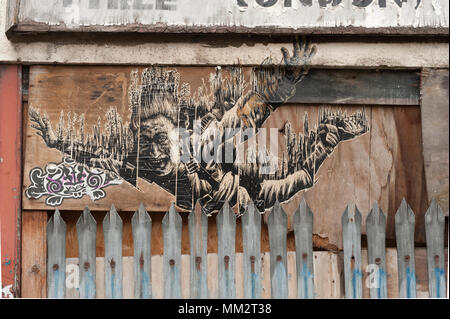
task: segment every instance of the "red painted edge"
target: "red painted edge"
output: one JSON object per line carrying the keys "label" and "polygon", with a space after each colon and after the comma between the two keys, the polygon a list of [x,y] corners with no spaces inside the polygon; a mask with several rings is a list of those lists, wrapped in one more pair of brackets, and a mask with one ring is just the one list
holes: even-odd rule
{"label": "red painted edge", "polygon": [[22,110],[21,87],[21,66],[15,65],[0,65],[0,212],[1,242],[2,298],[12,297],[18,297],[20,294],[19,288],[20,272],[20,229],[21,203],[22,159]]}

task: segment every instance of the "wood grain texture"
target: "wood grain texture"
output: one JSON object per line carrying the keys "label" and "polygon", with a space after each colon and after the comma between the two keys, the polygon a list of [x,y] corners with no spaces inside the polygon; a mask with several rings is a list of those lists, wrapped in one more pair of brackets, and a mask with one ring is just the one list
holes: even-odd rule
{"label": "wood grain texture", "polygon": [[404,198],[395,217],[395,225],[397,242],[398,264],[399,295],[400,298],[416,298],[416,274],[414,248],[414,229],[415,219],[414,214],[411,208],[407,203]]}
{"label": "wood grain texture", "polygon": [[21,90],[22,86],[21,81],[21,66],[17,65],[0,65],[0,117],[1,121],[0,130],[0,202],[2,206],[0,214],[0,230],[1,254],[0,259],[2,264],[1,269],[1,297],[5,298],[20,297],[20,280],[21,276],[20,271],[21,267],[20,263],[21,249],[20,237],[21,227],[21,180],[23,179],[22,160],[22,150],[23,146],[22,135],[22,105]]}
{"label": "wood grain texture", "polygon": [[343,248],[344,246],[344,263],[345,297],[348,299],[358,299],[363,298],[362,291],[362,270],[361,247],[361,229],[362,219],[360,211],[354,203],[350,203],[347,207],[342,216]]}
{"label": "wood grain texture", "polygon": [[279,202],[277,200],[268,218],[268,223],[270,247],[270,265],[271,299],[288,299],[288,277],[287,246],[287,235],[288,219],[286,214],[281,207]]}
{"label": "wood grain texture", "polygon": [[66,224],[62,219],[59,211],[57,208],[53,215],[48,222],[46,231],[47,233],[47,298],[65,298],[66,272],[66,256],[65,252],[66,246]]}
{"label": "wood grain texture", "polygon": [[428,202],[431,203],[432,199],[436,200],[446,216],[448,216],[449,208],[449,138],[448,134],[444,133],[449,131],[449,74],[448,69],[424,69],[422,72],[421,95],[421,111],[423,146],[423,154],[425,165],[426,182],[428,193]]}
{"label": "wood grain texture", "polygon": [[85,299],[89,299],[96,298],[96,243],[97,223],[91,214],[88,208],[85,208],[82,214],[79,218],[76,224],[76,230],[78,241],[78,251],[80,268],[79,271],[79,278],[80,298]]}
{"label": "wood grain texture", "polygon": [[376,105],[420,105],[419,96],[420,76],[418,72],[409,70],[311,70],[307,77],[299,84],[295,95],[289,102],[294,103],[347,104]]}
{"label": "wood grain texture", "polygon": [[164,299],[181,299],[181,243],[182,221],[180,216],[173,203],[169,210],[164,217],[162,223],[164,243],[163,271],[164,293]]}
{"label": "wood grain texture", "polygon": [[229,203],[226,201],[216,218],[218,241],[218,261],[219,299],[236,299],[236,276],[235,278],[236,270],[235,248],[236,230],[236,218],[235,214],[231,209]]}
{"label": "wood grain texture", "polygon": [[208,279],[207,272],[208,274],[207,253],[208,227],[208,216],[203,212],[199,202],[198,201],[194,209],[189,215],[188,220],[190,240],[190,298],[197,299],[208,299]]}
{"label": "wood grain texture", "polygon": [[[250,202],[241,218],[242,224],[243,264],[244,286],[244,297],[250,299],[260,299],[261,297],[261,238],[261,215],[260,213],[252,202]],[[240,271],[238,267],[236,271]]]}
{"label": "wood grain texture", "polygon": [[47,257],[46,228],[48,220],[48,215],[46,211],[31,211],[22,213],[22,263],[21,298],[47,298],[47,287],[46,283],[47,279]]}
{"label": "wood grain texture", "polygon": [[368,253],[368,263],[372,269],[373,273],[372,275],[373,281],[370,282],[370,297],[374,299],[387,298],[387,279],[386,272],[387,274],[386,265],[386,241],[385,237],[386,231],[386,218],[383,212],[379,207],[377,202],[375,202],[369,214],[366,219]]}
{"label": "wood grain texture", "polygon": [[139,208],[132,217],[132,225],[134,249],[134,298],[139,299],[152,299],[151,266],[151,247],[152,221],[142,203]]}
{"label": "wood grain texture", "polygon": [[313,248],[312,242],[313,214],[311,210],[304,199],[303,199],[300,205],[294,215],[294,225],[295,235],[296,257],[297,283],[297,294],[299,299],[313,299],[315,294],[314,287]]}
{"label": "wood grain texture", "polygon": [[[324,163],[316,176],[317,183],[313,188],[300,192],[287,203],[281,203],[288,215],[289,230],[292,230],[292,215],[304,196],[316,217],[313,231],[315,247],[327,249],[341,248],[342,239],[339,228],[329,226],[339,223],[340,215],[329,212],[343,211],[349,201],[354,201],[360,208],[363,215],[363,235],[365,231],[365,219],[373,202],[377,200],[387,215],[387,239],[391,246],[395,239],[395,234],[393,217],[403,197],[407,198],[411,206],[417,213],[417,243],[425,243],[423,215],[428,206],[423,164],[421,136],[421,109],[416,106],[378,106],[366,107],[370,120],[371,129],[369,133],[352,140],[341,143]],[[60,110],[86,114],[86,128],[97,123],[98,115],[104,114],[111,105],[115,106],[125,119],[129,116],[127,95],[131,70],[143,68],[115,67],[33,66],[31,70],[30,85],[30,102],[48,114],[53,123],[58,122]],[[165,212],[174,197],[156,185],[139,180],[140,191],[126,184],[106,188],[107,198],[93,202],[87,197],[77,200],[65,200],[61,210],[80,211],[87,204],[94,211],[107,211],[113,202],[121,212],[134,212],[142,201],[151,214]],[[313,126],[318,114],[317,105],[291,104],[278,108],[265,123],[264,128],[281,128],[289,119],[296,134],[303,131],[303,118],[307,112]],[[41,138],[25,123],[27,142],[25,161],[25,172],[36,166],[44,167],[46,163],[61,160],[61,154],[54,150],[38,151],[45,147]],[[191,84],[191,91],[195,92],[200,86],[202,78],[207,78],[214,68],[206,67],[177,67],[182,80]],[[42,200],[34,201],[23,199],[26,209],[44,208]],[[341,106],[343,111],[353,112],[363,107],[346,104]],[[156,236],[154,250],[161,250],[162,236]],[[333,85],[340,76],[330,76],[326,85]],[[182,241],[183,254],[189,252],[189,246]],[[262,250],[267,251],[269,243],[265,240],[262,244]],[[124,244],[131,246],[131,239],[124,238]],[[335,70],[316,70],[320,72],[346,72]],[[279,143],[284,144],[284,136],[280,133]],[[24,186],[29,184],[28,176],[24,176]],[[319,82],[311,87],[319,87],[326,84]],[[159,226],[154,234],[162,234]],[[213,241],[208,249],[215,250]],[[371,71],[366,74],[383,75]],[[183,230],[183,238],[190,236]],[[416,78],[417,74],[411,72],[411,77]],[[247,78],[250,70],[245,68]],[[326,193],[328,200],[322,200]],[[216,229],[211,227],[212,235]]]}
{"label": "wood grain texture", "polygon": [[446,278],[445,274],[448,273],[445,268],[444,244],[445,242],[444,236],[445,220],[444,215],[436,200],[433,200],[425,216],[425,221],[427,244],[427,258],[428,280],[430,298],[446,298]]}

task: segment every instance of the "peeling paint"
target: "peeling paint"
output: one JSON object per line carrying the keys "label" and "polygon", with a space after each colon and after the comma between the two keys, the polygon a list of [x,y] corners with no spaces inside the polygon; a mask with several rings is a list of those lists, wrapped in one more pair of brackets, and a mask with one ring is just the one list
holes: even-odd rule
{"label": "peeling paint", "polygon": [[87,26],[121,26],[130,24],[143,26],[150,25],[192,27],[237,27],[252,28],[263,27],[295,29],[309,27],[363,27],[372,28],[401,26],[406,27],[448,27],[449,3],[445,0],[420,1],[416,0],[400,2],[392,0],[384,1],[363,1],[345,0],[329,2],[313,0],[311,4],[297,0],[287,1],[275,0],[271,1],[251,0],[241,0],[227,1],[217,0],[199,1],[179,0],[175,2],[166,0],[166,5],[159,6],[151,1],[143,6],[141,2],[129,1],[120,5],[112,5],[111,1],[101,0],[94,6],[90,6],[87,1],[75,0],[71,1],[51,0],[44,7],[41,0],[22,0],[20,4],[19,19],[19,27],[22,22],[29,24],[37,23],[53,26],[60,25],[67,29],[71,29]]}
{"label": "peeling paint", "polygon": [[1,298],[6,298],[10,299],[14,298],[14,296],[12,292],[12,285],[7,285],[9,286],[2,287],[1,294]]}

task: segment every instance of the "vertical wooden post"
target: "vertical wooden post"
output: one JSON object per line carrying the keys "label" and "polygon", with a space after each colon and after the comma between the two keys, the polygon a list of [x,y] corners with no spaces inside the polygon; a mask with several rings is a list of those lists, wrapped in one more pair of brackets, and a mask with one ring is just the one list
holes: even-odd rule
{"label": "vertical wooden post", "polygon": [[362,298],[362,273],[361,266],[362,268],[361,255],[361,222],[362,220],[360,212],[354,203],[350,203],[346,208],[342,217],[342,222],[344,257],[344,263],[345,297],[351,299],[357,299]]}
{"label": "vertical wooden post", "polygon": [[47,268],[46,264],[47,258],[46,228],[48,219],[47,211],[24,211],[22,215],[22,276],[21,281],[22,285],[21,290],[21,298],[47,298],[47,293],[46,283],[47,275]]}
{"label": "vertical wooden post", "polygon": [[414,242],[414,238],[415,216],[410,206],[407,204],[404,198],[395,216],[395,226],[397,246],[398,269],[399,289],[399,298],[416,298],[416,282],[415,265]]}
{"label": "vertical wooden post", "polygon": [[164,299],[181,299],[181,280],[180,276],[181,270],[181,246],[182,224],[182,220],[173,203],[164,217],[162,222],[164,246],[163,267],[164,297]]}
{"label": "vertical wooden post", "polygon": [[66,225],[60,214],[59,210],[57,208],[54,214],[47,224],[47,248],[48,252],[47,265],[47,298],[65,298],[66,258]]}
{"label": "vertical wooden post", "polygon": [[269,243],[270,247],[270,264],[271,286],[271,294],[273,299],[287,299],[288,297],[287,257],[287,233],[288,221],[287,216],[277,200],[268,218]]}
{"label": "vertical wooden post", "polygon": [[297,278],[297,296],[301,299],[310,299],[314,298],[314,281],[313,258],[313,246],[312,242],[313,220],[313,215],[304,198],[294,214],[294,226],[295,236],[296,256]]}
{"label": "vertical wooden post", "polygon": [[244,276],[244,297],[250,299],[260,299],[262,286],[261,277],[261,214],[257,209],[253,202],[251,202],[242,216],[242,230],[243,250],[244,260],[243,264]]}
{"label": "vertical wooden post", "polygon": [[385,233],[386,235],[386,218],[383,212],[376,201],[366,219],[366,225],[368,245],[368,264],[371,270],[375,271],[374,282],[370,282],[370,297],[374,299],[381,298],[387,298],[387,285],[386,262]]}
{"label": "vertical wooden post", "polygon": [[151,266],[151,244],[152,222],[142,202],[139,208],[132,217],[132,226],[134,249],[134,290],[136,299],[152,299]]}
{"label": "vertical wooden post", "polygon": [[226,201],[216,218],[218,242],[218,263],[219,297],[221,299],[236,299],[235,271],[235,266],[236,262],[235,253],[236,223],[236,218],[235,214],[230,207],[228,201]]}
{"label": "vertical wooden post", "polygon": [[208,226],[208,217],[203,211],[199,202],[197,202],[194,209],[189,215],[188,220],[190,243],[190,299],[204,299],[208,298],[207,258],[207,248]]}
{"label": "vertical wooden post", "polygon": [[427,247],[427,266],[428,272],[429,294],[430,298],[446,298],[446,289],[444,244],[445,218],[443,212],[437,203],[434,199],[426,213],[425,218],[426,241]]}
{"label": "vertical wooden post", "polygon": [[78,240],[79,262],[79,284],[80,298],[85,299],[91,299],[96,297],[96,239],[97,225],[95,220],[86,206],[84,211],[77,222],[76,227]]}
{"label": "vertical wooden post", "polygon": [[122,245],[123,223],[113,204],[110,211],[105,217],[103,221],[103,231],[105,247],[105,259],[104,263],[105,279],[105,297],[109,299],[122,299],[123,295],[122,272]]}
{"label": "vertical wooden post", "polygon": [[1,283],[0,292],[4,298],[20,296],[20,231],[22,180],[22,110],[21,87],[21,66],[15,65],[0,65],[0,163],[0,202],[2,206],[0,213],[1,254],[0,261],[2,265],[1,270]]}

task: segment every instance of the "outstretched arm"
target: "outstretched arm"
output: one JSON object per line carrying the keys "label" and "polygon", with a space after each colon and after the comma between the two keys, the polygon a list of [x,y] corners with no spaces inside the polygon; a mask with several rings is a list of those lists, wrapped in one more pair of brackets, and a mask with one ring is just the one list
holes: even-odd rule
{"label": "outstretched arm", "polygon": [[119,161],[115,160],[110,157],[105,158],[101,158],[102,151],[100,148],[93,152],[89,152],[85,150],[85,145],[76,141],[72,141],[70,142],[66,141],[55,133],[53,129],[50,121],[46,115],[41,115],[37,109],[30,107],[29,114],[30,121],[34,124],[30,126],[36,130],[37,135],[41,136],[48,147],[56,149],[69,156],[78,163],[85,164],[89,166],[96,167],[111,171],[119,175],[119,169],[123,164]]}
{"label": "outstretched arm", "polygon": [[316,47],[307,43],[306,38],[301,41],[296,37],[293,44],[293,53],[292,57],[286,48],[282,48],[283,62],[281,67],[266,66],[267,63],[253,70],[252,79],[252,90],[240,98],[232,108],[225,113],[218,126],[225,128],[237,128],[246,129],[248,128],[258,130],[269,116],[276,108],[284,103],[295,94],[297,83],[301,81],[308,72],[312,57],[315,55]]}

